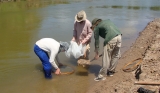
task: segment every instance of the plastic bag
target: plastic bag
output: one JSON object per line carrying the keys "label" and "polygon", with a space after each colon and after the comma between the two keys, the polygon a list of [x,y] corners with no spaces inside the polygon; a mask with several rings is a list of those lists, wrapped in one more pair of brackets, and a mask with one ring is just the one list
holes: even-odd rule
{"label": "plastic bag", "polygon": [[83,44],[78,45],[76,42],[72,41],[70,41],[70,45],[68,50],[65,52],[66,56],[70,58],[71,56],[75,56],[73,57],[77,59],[78,57],[79,59],[79,57],[84,55],[86,49],[86,45],[81,45]]}

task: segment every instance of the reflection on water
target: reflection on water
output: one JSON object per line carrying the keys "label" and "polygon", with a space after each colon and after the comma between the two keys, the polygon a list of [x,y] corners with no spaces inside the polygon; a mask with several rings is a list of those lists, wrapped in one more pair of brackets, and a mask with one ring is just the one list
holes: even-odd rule
{"label": "reflection on water", "polygon": [[[15,12],[8,12],[4,13],[4,12],[0,14],[0,29],[1,33],[0,40],[1,44],[0,45],[1,49],[0,49],[2,53],[0,54],[0,58],[2,59],[15,58],[28,57],[27,53],[29,50],[30,52],[29,47],[31,40],[30,40],[36,32],[32,32],[30,31],[35,29],[38,25],[37,23],[41,21],[39,19],[34,12],[17,11]],[[15,9],[16,11],[16,8],[13,8],[13,10]],[[18,56],[16,55],[17,53],[18,55]],[[19,8],[18,10],[20,10]]]}
{"label": "reflection on water", "polygon": [[69,4],[68,0],[25,0],[27,1],[22,1],[12,2],[8,2],[0,3],[0,13],[7,12],[15,12],[18,11],[16,12],[22,11],[26,11],[30,9],[44,7],[48,5],[64,4]]}
{"label": "reflection on water", "polygon": [[[8,2],[0,3],[0,43],[0,52],[0,87],[1,93],[85,93],[90,87],[96,83],[92,80],[97,75],[99,70],[101,66],[101,58],[97,61],[93,61],[91,66],[87,70],[81,67],[77,67],[76,59],[68,59],[63,52],[60,54],[60,58],[61,62],[68,65],[73,67],[75,69],[75,73],[70,75],[63,75],[57,76],[53,74],[54,79],[50,80],[46,80],[43,73],[42,66],[40,61],[34,53],[33,50],[34,43],[40,38],[49,37],[56,39],[58,41],[70,41],[72,37],[73,32],[73,28],[74,18],[76,13],[81,10],[86,10],[87,18],[91,21],[93,18],[98,17],[104,19],[110,19],[119,27],[123,34],[122,52],[129,48],[129,47],[134,41],[137,37],[139,32],[142,31],[149,21],[151,21],[155,18],[159,17],[160,13],[159,0],[120,0],[82,0],[26,0],[28,1],[16,2]],[[94,57],[94,40],[92,36],[90,59]],[[101,39],[99,44],[103,45],[103,40]],[[103,46],[101,46],[101,52],[102,52]]]}

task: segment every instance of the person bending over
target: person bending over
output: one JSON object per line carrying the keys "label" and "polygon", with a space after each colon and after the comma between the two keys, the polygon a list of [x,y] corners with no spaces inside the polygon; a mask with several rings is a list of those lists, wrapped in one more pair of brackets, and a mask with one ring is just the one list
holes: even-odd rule
{"label": "person bending over", "polygon": [[99,18],[96,18],[92,20],[92,27],[91,27],[94,32],[95,46],[95,55],[94,59],[98,59],[99,57],[99,36],[101,36],[104,40],[103,54],[102,59],[102,67],[99,72],[98,77],[97,76],[94,80],[96,81],[103,80],[107,79],[105,77],[106,73],[109,76],[113,76],[114,72],[115,74],[115,69],[117,65],[118,61],[119,57],[120,59],[120,55],[121,41],[122,43],[121,37],[122,35],[120,31],[109,19],[105,20],[103,20]]}
{"label": "person bending over", "polygon": [[[45,78],[50,79],[52,78],[52,67],[56,68],[55,69],[55,72],[54,73],[58,75],[58,74],[62,73],[61,72],[59,68],[55,62],[55,58],[56,59],[58,64],[61,65],[62,65],[59,61],[58,55],[60,52],[64,52],[68,50],[69,46],[70,45],[66,42],[58,42],[54,39],[50,38],[43,38],[39,40],[35,43],[34,47],[34,51],[37,56],[38,56],[42,63],[45,76]],[[49,52],[50,56],[48,54]]]}

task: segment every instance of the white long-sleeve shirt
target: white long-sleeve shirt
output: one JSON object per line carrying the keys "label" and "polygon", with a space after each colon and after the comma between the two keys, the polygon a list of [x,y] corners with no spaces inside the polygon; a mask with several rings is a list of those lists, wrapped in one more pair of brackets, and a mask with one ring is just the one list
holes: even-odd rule
{"label": "white long-sleeve shirt", "polygon": [[55,40],[51,38],[43,38],[39,40],[36,42],[36,45],[40,46],[38,47],[45,51],[51,54],[50,55],[49,61],[56,70],[58,67],[56,63],[55,62],[55,57],[57,60],[58,56],[59,55],[57,55],[59,50],[60,44],[60,43]]}

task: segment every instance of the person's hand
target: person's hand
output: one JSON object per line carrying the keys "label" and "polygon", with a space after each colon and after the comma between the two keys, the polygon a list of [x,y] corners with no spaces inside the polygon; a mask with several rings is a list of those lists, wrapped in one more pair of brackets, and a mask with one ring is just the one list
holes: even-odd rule
{"label": "person's hand", "polygon": [[81,42],[83,46],[85,43],[83,40],[82,42]]}
{"label": "person's hand", "polygon": [[87,43],[82,40],[80,42],[83,46],[85,43]]}
{"label": "person's hand", "polygon": [[98,53],[97,55],[96,53],[94,58],[96,61],[99,57]]}
{"label": "person's hand", "polygon": [[55,74],[58,75],[61,73],[59,67],[57,70],[56,68]]}

